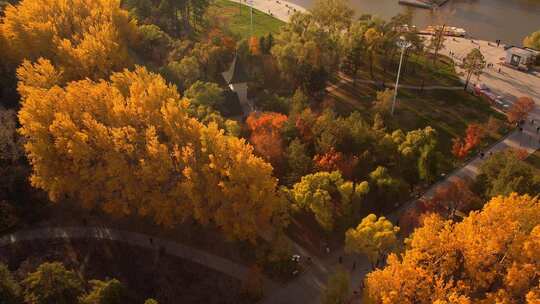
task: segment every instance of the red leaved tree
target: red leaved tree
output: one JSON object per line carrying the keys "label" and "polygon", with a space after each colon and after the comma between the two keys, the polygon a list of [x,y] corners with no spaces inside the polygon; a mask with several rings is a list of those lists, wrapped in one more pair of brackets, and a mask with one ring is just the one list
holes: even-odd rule
{"label": "red leaved tree", "polygon": [[453,155],[460,159],[462,159],[469,154],[468,153],[480,143],[485,133],[483,128],[478,124],[473,123],[468,125],[464,139],[458,138],[453,139],[452,151]]}
{"label": "red leaved tree", "polygon": [[278,163],[282,161],[284,148],[281,133],[281,129],[287,120],[287,116],[279,113],[271,112],[266,112],[262,113],[253,111],[247,119],[247,126],[251,133],[251,135],[249,139],[257,153],[273,164]]}
{"label": "red leaved tree", "polygon": [[463,178],[456,177],[450,179],[448,183],[437,188],[434,195],[430,200],[433,210],[442,215],[452,218],[454,217],[457,211],[469,211],[475,204],[479,202],[480,198],[470,189],[471,181]]}
{"label": "red leaved tree", "polygon": [[509,122],[514,123],[526,118],[527,114],[534,108],[534,102],[532,98],[528,97],[520,97],[512,106],[508,112],[507,114],[507,118]]}
{"label": "red leaved tree", "polygon": [[254,55],[260,55],[260,45],[259,40],[257,37],[253,36],[249,38],[249,49],[251,54]]}
{"label": "red leaved tree", "polygon": [[344,155],[343,153],[335,151],[335,149],[331,147],[330,151],[324,154],[319,154],[315,155],[314,160],[315,165],[319,171],[324,171],[331,172],[337,170],[341,171],[342,175],[348,179],[351,179],[353,175],[355,166],[358,164],[358,157],[351,155]]}

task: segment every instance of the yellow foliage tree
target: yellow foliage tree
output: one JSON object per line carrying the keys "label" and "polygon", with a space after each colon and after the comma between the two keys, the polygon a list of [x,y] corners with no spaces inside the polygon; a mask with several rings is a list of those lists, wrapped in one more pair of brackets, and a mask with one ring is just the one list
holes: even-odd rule
{"label": "yellow foliage tree", "polygon": [[[22,77],[19,86],[22,97],[22,106],[19,117],[22,126],[20,131],[27,139],[25,148],[33,169],[31,181],[34,186],[46,190],[53,201],[59,201],[65,196],[70,196],[87,208],[100,207],[111,214],[124,215],[135,213],[151,217],[160,225],[171,226],[191,217],[204,224],[213,223],[222,229],[228,237],[253,240],[267,230],[283,209],[282,200],[276,191],[277,181],[272,176],[272,166],[252,154],[253,148],[243,140],[226,135],[213,124],[206,126],[187,115],[188,100],[182,100],[175,87],[168,84],[159,76],[139,67],[134,71],[125,71],[113,74],[108,81],[103,80],[96,82],[88,79],[70,83],[64,88],[53,86],[49,88],[31,86],[32,77]],[[19,68],[19,75],[30,75],[28,63]],[[55,71],[49,71],[48,75],[55,75]]]}
{"label": "yellow foliage tree", "polygon": [[35,61],[41,57],[50,59],[54,65],[63,69],[65,80],[83,79],[87,77],[97,79],[105,77],[113,71],[119,71],[131,64],[127,47],[137,41],[137,28],[136,21],[130,18],[127,11],[122,9],[119,0],[50,0],[46,1],[38,0],[22,0],[18,5],[8,5],[0,24],[0,33],[3,37],[9,58],[17,64],[25,60]]}
{"label": "yellow foliage tree", "polygon": [[496,197],[486,204],[483,210],[472,213],[460,223],[445,221],[435,215],[427,216],[422,227],[416,230],[407,242],[407,249],[400,258],[394,254],[390,256],[384,269],[377,270],[367,275],[365,292],[371,303],[538,303],[540,268],[540,200],[527,195],[519,196],[515,193],[505,197]]}
{"label": "yellow foliage tree", "polygon": [[378,218],[375,214],[370,214],[362,220],[356,228],[347,230],[345,242],[345,249],[347,252],[360,253],[366,254],[373,268],[375,268],[383,255],[396,246],[397,242],[396,234],[399,230],[399,227],[395,227],[389,220],[382,216]]}

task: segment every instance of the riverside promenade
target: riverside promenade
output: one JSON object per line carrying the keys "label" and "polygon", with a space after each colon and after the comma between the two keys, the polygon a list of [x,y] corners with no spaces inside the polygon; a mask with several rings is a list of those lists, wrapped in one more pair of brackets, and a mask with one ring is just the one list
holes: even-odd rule
{"label": "riverside promenade", "polygon": [[250,6],[262,12],[272,16],[284,22],[288,22],[290,17],[297,11],[302,12],[308,11],[303,7],[293,3],[287,1],[277,0],[231,0],[231,1],[242,4]]}

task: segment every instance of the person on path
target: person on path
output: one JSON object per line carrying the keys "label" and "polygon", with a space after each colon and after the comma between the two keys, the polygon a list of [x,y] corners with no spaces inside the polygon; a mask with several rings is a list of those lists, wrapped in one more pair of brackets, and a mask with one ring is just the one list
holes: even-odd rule
{"label": "person on path", "polygon": [[352,265],[352,270],[355,270],[356,266],[356,261],[354,261]]}
{"label": "person on path", "polygon": [[338,256],[340,257],[338,258],[339,264],[342,264],[343,259],[342,256]]}

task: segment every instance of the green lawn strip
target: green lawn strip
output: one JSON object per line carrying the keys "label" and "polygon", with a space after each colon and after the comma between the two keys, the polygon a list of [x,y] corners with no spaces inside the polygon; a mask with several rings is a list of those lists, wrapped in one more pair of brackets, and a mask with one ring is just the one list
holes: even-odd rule
{"label": "green lawn strip", "polygon": [[[243,39],[251,36],[251,28],[250,23],[251,19],[250,14],[250,9],[248,6],[226,0],[214,0],[212,6],[220,13],[220,17],[226,20],[226,23],[230,31],[238,35]],[[269,33],[275,34],[284,23],[284,22],[258,10],[253,9],[253,35],[258,37],[266,35]]]}

